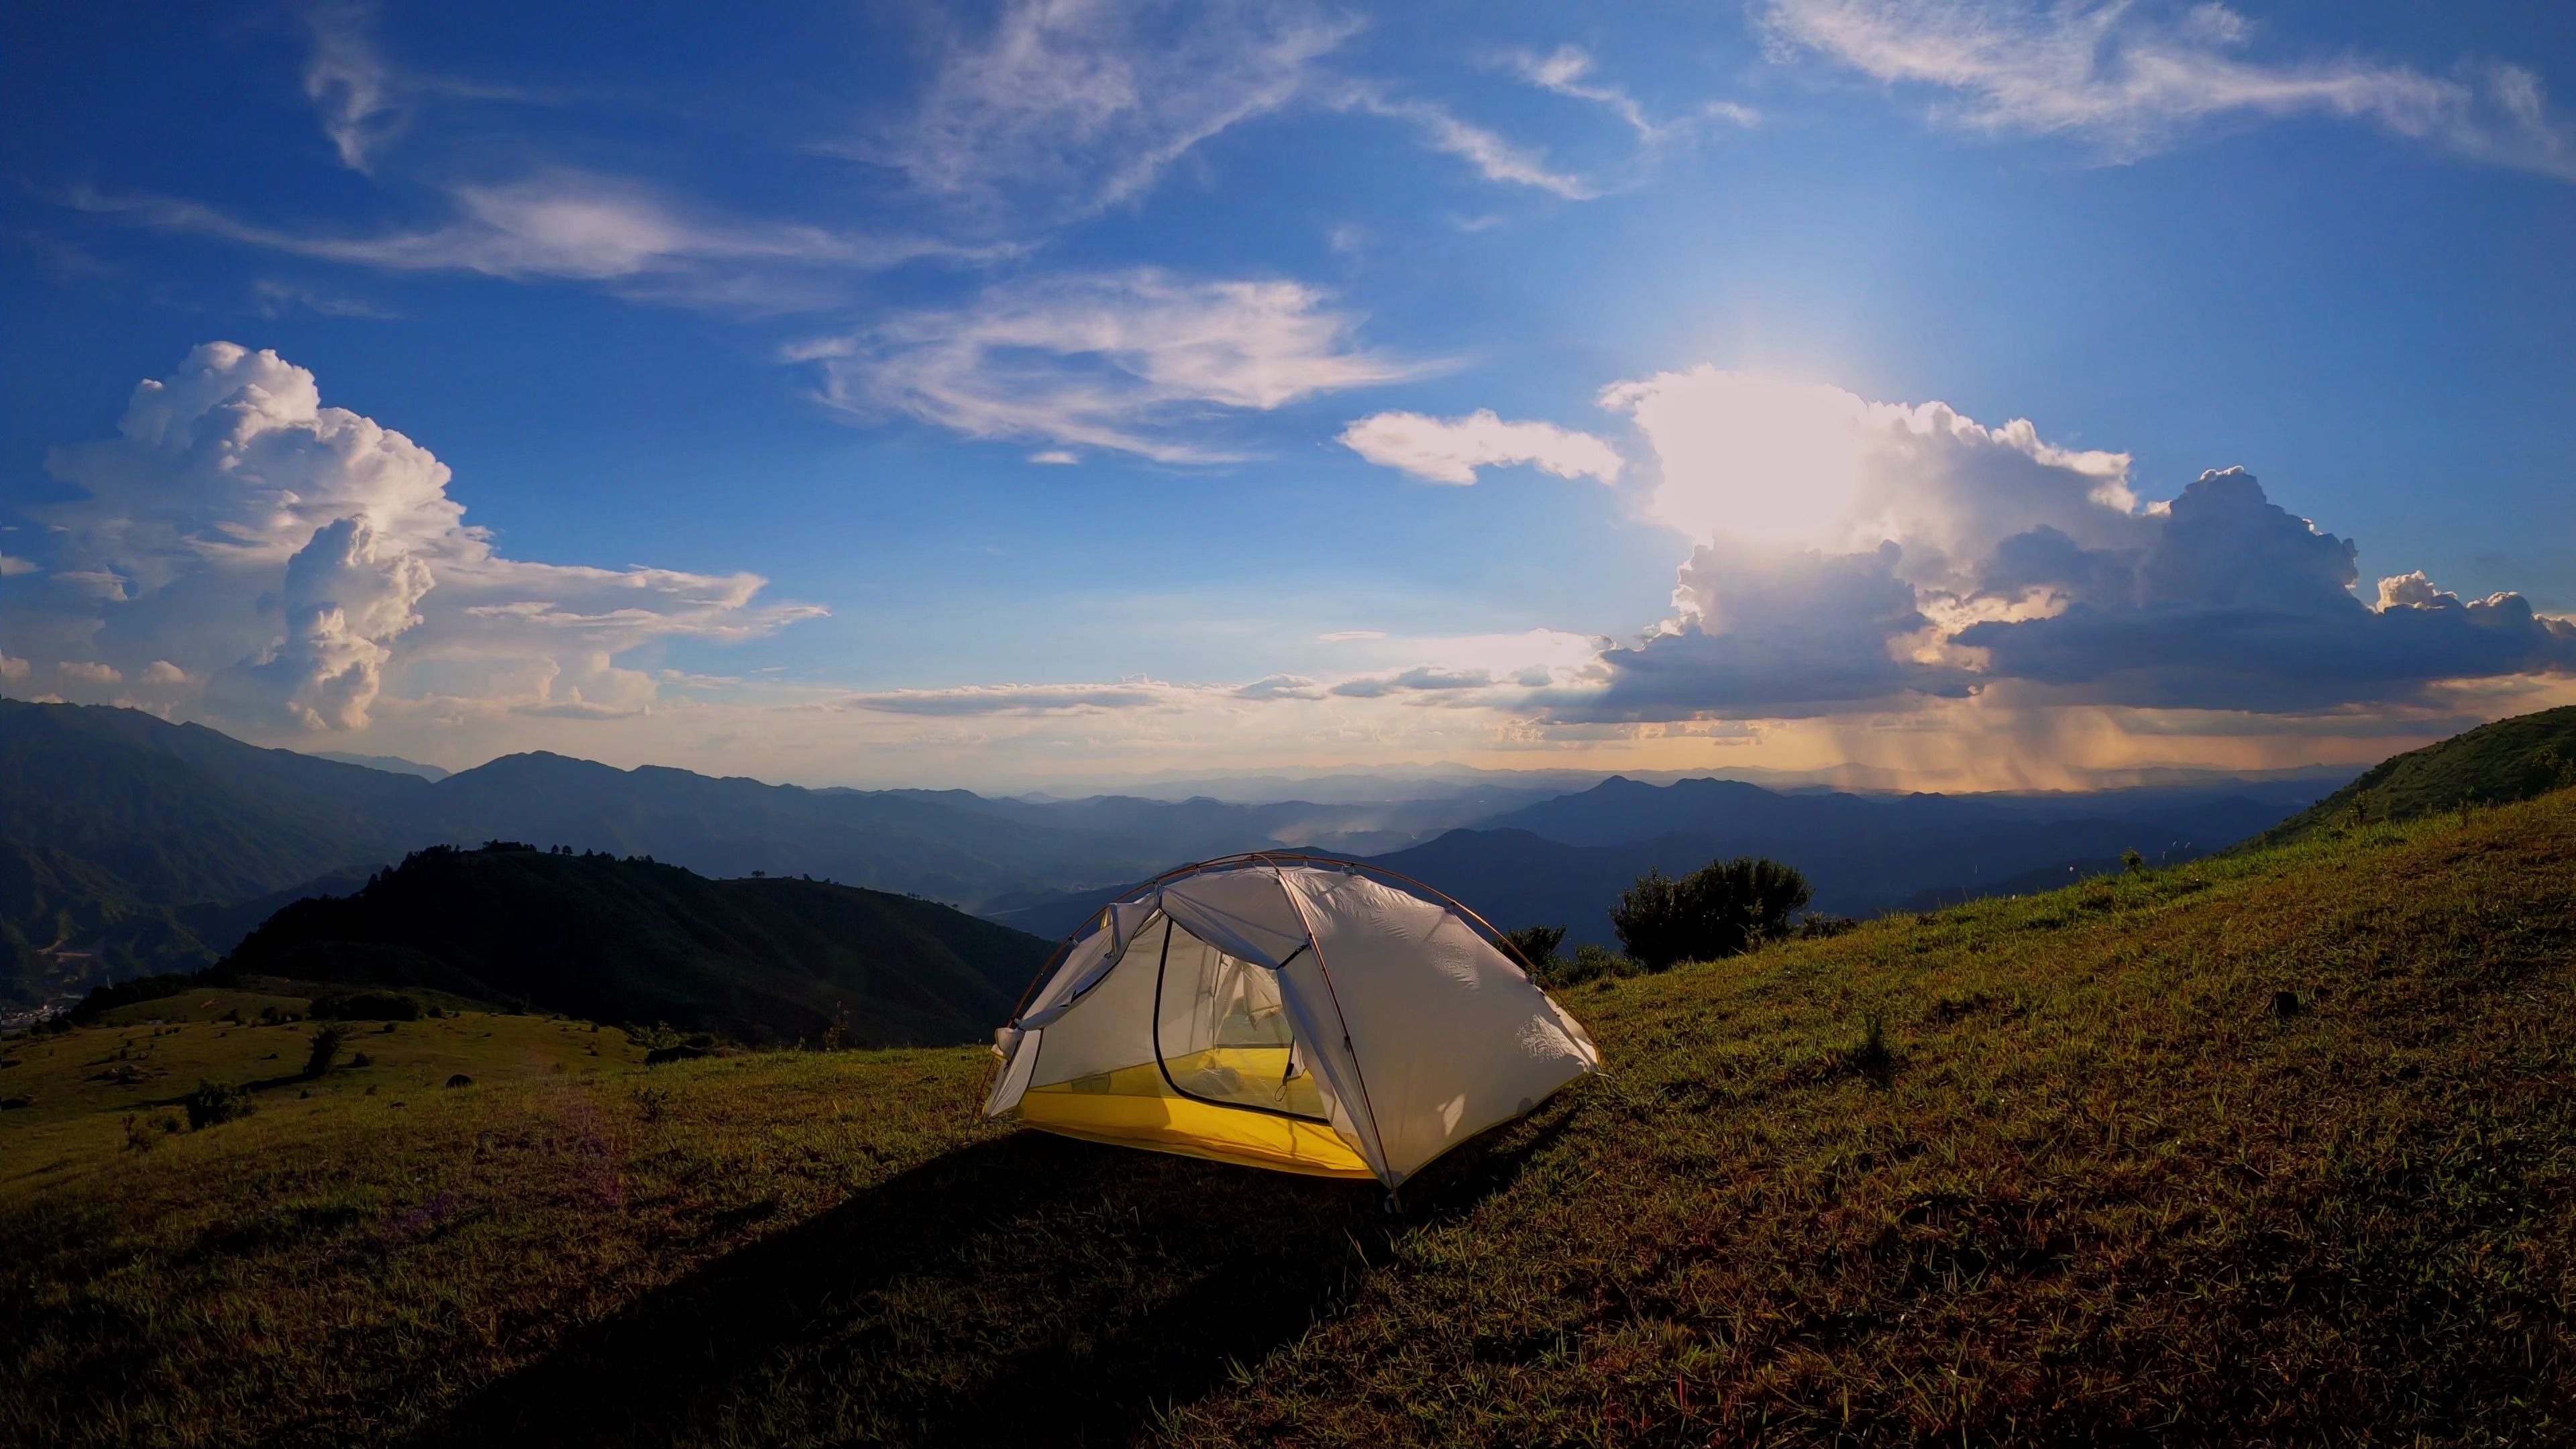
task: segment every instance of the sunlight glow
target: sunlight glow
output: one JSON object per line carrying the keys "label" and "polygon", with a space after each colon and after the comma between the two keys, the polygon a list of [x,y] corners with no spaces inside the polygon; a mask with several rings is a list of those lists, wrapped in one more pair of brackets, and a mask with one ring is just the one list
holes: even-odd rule
{"label": "sunlight glow", "polygon": [[1663,471],[1646,504],[1653,519],[1696,540],[1726,534],[1777,544],[1821,543],[1850,507],[1861,465],[1867,402],[1840,388],[1702,368],[1619,386],[1603,394],[1603,406],[1629,413],[1653,440]]}

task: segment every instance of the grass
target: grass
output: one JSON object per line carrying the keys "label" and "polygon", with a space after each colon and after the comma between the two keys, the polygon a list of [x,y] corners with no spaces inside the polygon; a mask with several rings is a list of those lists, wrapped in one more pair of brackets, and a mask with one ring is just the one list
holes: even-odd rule
{"label": "grass", "polygon": [[[658,1068],[547,1066],[549,1044],[588,1035],[541,1019],[482,1018],[472,1088],[267,1093],[254,1117],[128,1149],[114,1095],[0,1116],[0,1438],[23,1443],[976,1443],[1041,1433],[1065,1442],[1537,1445],[2196,1441],[2565,1442],[2576,1397],[2576,1016],[2576,795],[2322,835],[2291,847],[1951,910],[1563,993],[1603,1047],[1609,1070],[1407,1187],[1408,1218],[1385,1218],[1371,1190],[994,1130],[973,1116],[986,1061],[977,1051],[756,1055]],[[8,1045],[7,1092],[44,1052],[95,1061],[131,1027]],[[282,1052],[296,1028],[228,1031],[220,1045]]]}

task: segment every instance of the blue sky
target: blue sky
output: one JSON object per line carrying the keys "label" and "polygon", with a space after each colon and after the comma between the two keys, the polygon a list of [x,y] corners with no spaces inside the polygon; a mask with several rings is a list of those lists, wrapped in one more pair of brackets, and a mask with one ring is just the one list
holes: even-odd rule
{"label": "blue sky", "polygon": [[2576,82],[2576,27],[2544,7],[2067,5],[1765,0],[1689,7],[913,7],[639,8],[614,28],[509,7],[43,7],[7,20],[0,402],[0,686],[19,696],[130,703],[274,743],[468,763],[519,747],[824,783],[1074,784],[1157,770],[1404,763],[1854,771],[1941,787],[2097,784],[2145,767],[2363,761],[2470,721],[2576,697],[2576,511],[2566,503],[2576,365],[2576,126],[2549,94]]}

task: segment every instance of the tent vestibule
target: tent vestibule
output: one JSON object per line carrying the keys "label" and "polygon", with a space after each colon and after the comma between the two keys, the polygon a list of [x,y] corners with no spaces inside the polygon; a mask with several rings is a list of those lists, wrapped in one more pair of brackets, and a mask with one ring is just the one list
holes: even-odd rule
{"label": "tent vestibule", "polygon": [[1306,856],[1252,855],[1178,870],[1112,904],[1072,942],[1015,1019],[996,1034],[1001,1067],[985,1113],[1065,1135],[1292,1172],[1381,1181],[1391,1190],[1451,1146],[1515,1117],[1598,1065],[1598,1053],[1581,1027],[1454,906],[1376,879],[1358,866]]}

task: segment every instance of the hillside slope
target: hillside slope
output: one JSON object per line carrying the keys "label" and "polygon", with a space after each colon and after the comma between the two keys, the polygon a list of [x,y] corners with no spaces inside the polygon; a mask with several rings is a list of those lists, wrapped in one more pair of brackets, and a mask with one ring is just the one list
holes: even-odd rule
{"label": "hillside slope", "polygon": [[[2285,849],[1965,907],[1569,993],[1609,1070],[1417,1179],[1396,1222],[1369,1189],[990,1129],[972,1116],[990,1061],[981,1051],[756,1056],[655,1069],[647,1079],[562,1073],[439,1093],[318,1096],[131,1153],[105,1111],[27,1160],[0,1114],[0,1343],[0,1441],[113,1444],[1026,1442],[1034,1412],[1059,1441],[1336,1444],[2564,1442],[2576,1378],[2576,794],[2473,814],[2331,834]],[[11,1048],[45,1073],[151,1044],[87,1029]],[[232,1033],[257,1065],[271,1028]]]}
{"label": "hillside slope", "polygon": [[2264,832],[2248,845],[2260,847],[2300,840],[2325,827],[2355,818],[2402,821],[2460,807],[2464,801],[2490,805],[2527,799],[2549,791],[2576,786],[2576,705],[2499,720],[2424,748],[2389,758],[2302,812]]}
{"label": "hillside slope", "polygon": [[224,971],[332,983],[417,986],[609,1022],[658,1022],[761,1040],[818,1039],[840,1009],[847,1011],[850,1040],[865,1044],[957,1043],[987,1037],[1052,945],[928,901],[801,879],[708,880],[673,865],[498,845],[471,851],[437,848],[417,853],[351,895],[292,903],[252,932],[224,961]]}

